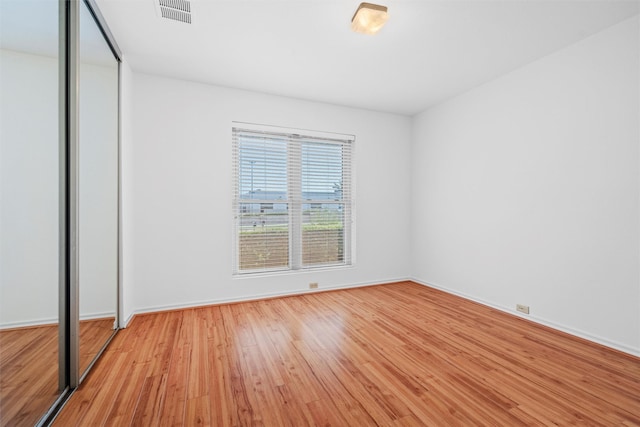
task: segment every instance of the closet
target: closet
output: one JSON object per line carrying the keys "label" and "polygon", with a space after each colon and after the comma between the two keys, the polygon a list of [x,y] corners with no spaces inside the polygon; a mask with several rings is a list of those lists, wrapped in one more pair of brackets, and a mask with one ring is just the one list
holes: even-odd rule
{"label": "closet", "polygon": [[118,329],[119,243],[119,67],[121,54],[93,0],[0,0],[0,7],[0,413],[0,426],[47,425],[75,387],[79,385]]}

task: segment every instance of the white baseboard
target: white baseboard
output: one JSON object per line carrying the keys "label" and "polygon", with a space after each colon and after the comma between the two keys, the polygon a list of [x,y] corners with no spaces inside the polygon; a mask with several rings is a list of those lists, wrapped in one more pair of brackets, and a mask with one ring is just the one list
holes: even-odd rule
{"label": "white baseboard", "polygon": [[[0,330],[32,327],[52,325],[55,325],[59,323],[59,319],[57,317],[53,318],[48,318],[36,319],[27,321],[9,322],[0,324]],[[100,312],[98,313],[82,314],[80,317],[80,321],[98,319],[102,319],[116,316],[113,312]]]}
{"label": "white baseboard", "polygon": [[113,312],[102,312],[98,313],[82,314],[80,316],[80,321],[87,320],[101,319],[110,318],[115,318],[115,313]]}
{"label": "white baseboard", "polygon": [[135,312],[133,312],[129,314],[129,316],[125,319],[121,320],[120,323],[119,327],[122,328],[127,328],[131,321],[134,317],[135,316]]}
{"label": "white baseboard", "polygon": [[440,285],[423,281],[414,278],[410,280],[421,285],[439,290],[499,310],[516,316],[569,334],[637,357],[640,357],[640,349],[635,348],[579,330],[533,315],[525,315],[507,307],[464,293],[456,291]]}
{"label": "white baseboard", "polygon": [[11,329],[23,328],[41,326],[54,325],[58,324],[58,318],[56,317],[54,318],[47,318],[37,319],[26,321],[9,322],[0,324],[0,330]]}
{"label": "white baseboard", "polygon": [[125,325],[128,325],[135,315],[149,313],[200,307],[210,305],[218,305],[259,300],[273,298],[307,294],[344,289],[373,286],[412,280],[406,277],[394,279],[387,279],[382,281],[354,283],[324,287],[316,289],[302,289],[284,292],[277,292],[251,295],[244,297],[215,299],[202,301],[195,301],[186,303],[157,306],[151,306],[135,310],[126,320]]}

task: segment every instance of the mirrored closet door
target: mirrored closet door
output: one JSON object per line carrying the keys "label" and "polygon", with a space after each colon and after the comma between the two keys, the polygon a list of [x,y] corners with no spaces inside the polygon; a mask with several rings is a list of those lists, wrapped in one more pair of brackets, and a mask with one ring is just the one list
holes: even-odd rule
{"label": "mirrored closet door", "polygon": [[79,331],[80,373],[82,375],[111,336],[116,326],[116,317],[118,278],[118,62],[87,5],[80,3],[79,52],[79,84],[78,194],[79,258]]}
{"label": "mirrored closet door", "polygon": [[0,426],[22,426],[47,425],[73,389],[77,387],[117,331],[119,275],[119,75],[120,53],[93,0],[0,0],[0,392]]}
{"label": "mirrored closet door", "polygon": [[58,329],[59,317],[58,305],[60,244],[59,233],[59,209],[60,205],[59,178],[58,64],[59,60],[58,0],[0,0],[0,277],[0,425],[20,425],[33,426],[60,396],[59,381]]}

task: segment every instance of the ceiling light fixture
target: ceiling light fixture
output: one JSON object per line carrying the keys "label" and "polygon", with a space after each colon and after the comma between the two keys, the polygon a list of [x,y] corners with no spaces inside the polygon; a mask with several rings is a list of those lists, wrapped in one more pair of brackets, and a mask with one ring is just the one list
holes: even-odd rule
{"label": "ceiling light fixture", "polygon": [[369,3],[361,3],[353,16],[351,23],[351,27],[353,31],[365,34],[374,34],[378,32],[386,22],[388,18],[387,9],[388,7]]}

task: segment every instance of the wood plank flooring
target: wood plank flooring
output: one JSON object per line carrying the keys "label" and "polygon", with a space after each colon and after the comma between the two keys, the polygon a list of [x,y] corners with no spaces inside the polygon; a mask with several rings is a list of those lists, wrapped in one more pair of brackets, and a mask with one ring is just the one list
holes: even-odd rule
{"label": "wood plank flooring", "polygon": [[46,325],[37,327],[0,331],[0,425],[7,426],[33,426],[52,404],[58,396],[58,342],[58,325]]}
{"label": "wood plank flooring", "polygon": [[517,318],[481,305],[410,282],[402,283],[136,316],[129,327],[118,334],[92,372],[71,399],[53,425],[60,426],[340,426],[549,425],[640,426],[640,359]]}
{"label": "wood plank flooring", "polygon": [[[0,426],[29,427],[34,425],[56,400],[59,395],[58,382],[58,325],[45,325],[0,331]],[[80,321],[80,363],[83,372],[113,331],[114,318]]]}

